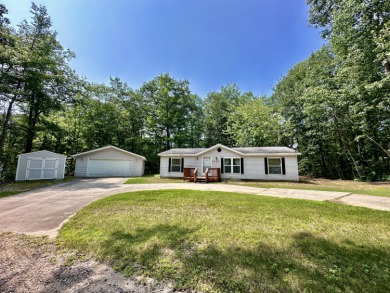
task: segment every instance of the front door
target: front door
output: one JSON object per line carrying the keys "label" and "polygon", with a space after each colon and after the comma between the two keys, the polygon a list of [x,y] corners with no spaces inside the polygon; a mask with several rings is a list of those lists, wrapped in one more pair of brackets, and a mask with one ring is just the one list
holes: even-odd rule
{"label": "front door", "polygon": [[211,157],[203,157],[203,166],[202,171],[204,175],[206,171],[206,169],[211,167]]}

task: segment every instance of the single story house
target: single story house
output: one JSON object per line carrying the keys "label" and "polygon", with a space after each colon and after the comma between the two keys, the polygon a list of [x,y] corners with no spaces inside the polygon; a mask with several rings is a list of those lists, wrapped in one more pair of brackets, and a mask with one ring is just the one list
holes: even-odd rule
{"label": "single story house", "polygon": [[218,144],[209,148],[174,148],[158,154],[160,157],[160,177],[165,178],[178,178],[183,177],[183,168],[197,168],[200,175],[204,175],[207,168],[220,168],[221,178],[226,179],[263,180],[299,181],[297,156],[301,154],[289,147],[228,147]]}
{"label": "single story house", "polygon": [[80,177],[119,177],[142,176],[144,173],[146,158],[128,151],[112,146],[104,147],[73,155],[71,156],[76,159],[75,170],[75,176]]}
{"label": "single story house", "polygon": [[60,180],[64,178],[65,170],[66,156],[52,152],[44,150],[40,151],[32,152],[18,155],[18,161],[15,181],[33,180],[54,179]]}

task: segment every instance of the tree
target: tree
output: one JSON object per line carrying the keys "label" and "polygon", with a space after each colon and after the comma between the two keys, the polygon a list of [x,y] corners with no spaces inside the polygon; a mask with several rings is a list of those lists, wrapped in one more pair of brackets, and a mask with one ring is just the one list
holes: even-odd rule
{"label": "tree", "polygon": [[187,121],[186,121],[189,108],[191,105],[191,98],[188,81],[176,80],[167,74],[162,74],[151,81],[146,83],[141,87],[140,92],[144,100],[147,113],[147,118],[146,123],[149,137],[154,139],[159,145],[158,149],[161,149],[162,145],[165,149],[170,149],[174,145],[178,147],[182,147],[180,141],[175,141],[175,136],[180,134],[188,129],[183,129],[183,125],[187,125]]}
{"label": "tree", "polygon": [[235,110],[239,102],[241,96],[241,92],[235,84],[230,84],[221,88],[221,92],[212,92],[208,94],[205,100],[205,128],[204,132],[205,138],[205,146],[209,147],[218,143],[230,146],[235,143],[227,132],[227,124],[229,117]]}
{"label": "tree", "polygon": [[51,29],[52,23],[45,7],[32,4],[31,10],[32,16],[31,22],[23,21],[19,27],[18,34],[22,42],[18,44],[19,48],[23,53],[23,57],[21,61],[23,92],[22,94],[23,98],[20,107],[27,116],[26,139],[25,152],[30,152],[33,147],[33,142],[36,132],[36,125],[41,114],[47,114],[54,109],[59,109],[64,101],[70,100],[75,93],[72,86],[78,78],[69,67],[67,62],[75,55],[68,50],[64,50],[60,43],[56,39],[56,32]]}
{"label": "tree", "polygon": [[235,141],[235,145],[246,147],[253,146],[271,146],[280,145],[281,141],[281,118],[279,114],[274,112],[273,108],[269,105],[268,105],[265,97],[258,98],[254,98],[238,105],[233,113],[228,117],[226,133]]}
{"label": "tree", "polygon": [[390,8],[390,2],[383,0],[368,1],[362,0],[309,0],[310,10],[310,23],[323,29],[323,35],[329,42],[335,55],[337,66],[335,73],[335,80],[337,84],[337,102],[348,108],[348,115],[343,116],[343,122],[352,127],[348,131],[351,135],[351,140],[344,143],[355,145],[347,147],[354,165],[354,171],[356,176],[363,179],[380,179],[389,175],[390,159],[388,148],[390,133],[390,78],[389,74],[390,64],[389,46]]}

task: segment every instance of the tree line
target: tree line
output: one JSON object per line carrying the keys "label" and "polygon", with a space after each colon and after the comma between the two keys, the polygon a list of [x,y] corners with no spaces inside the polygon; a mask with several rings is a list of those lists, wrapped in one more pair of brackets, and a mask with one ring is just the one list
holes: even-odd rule
{"label": "tree line", "polygon": [[[208,93],[204,100],[190,91],[188,80],[178,80],[166,73],[159,75],[136,89],[132,89],[118,77],[111,77],[109,84],[96,84],[79,77],[68,63],[76,54],[63,48],[59,42],[46,8],[33,3],[31,7],[31,19],[14,26],[7,17],[7,8],[0,3],[0,105],[1,109],[0,156],[0,178],[14,179],[18,153],[44,149],[68,155],[108,145],[113,145],[147,157],[147,172],[156,173],[159,169],[158,153],[171,148],[206,147],[219,143],[229,146],[296,146],[301,155],[299,166],[301,174],[330,178],[370,180],[387,180],[390,175],[390,76],[390,38],[389,5],[387,1],[309,0],[311,24],[323,28],[322,33],[327,42],[323,48],[295,66],[279,81],[270,97],[256,96],[249,92],[243,92],[234,84],[223,85],[220,90]],[[69,173],[73,169],[70,160]]]}

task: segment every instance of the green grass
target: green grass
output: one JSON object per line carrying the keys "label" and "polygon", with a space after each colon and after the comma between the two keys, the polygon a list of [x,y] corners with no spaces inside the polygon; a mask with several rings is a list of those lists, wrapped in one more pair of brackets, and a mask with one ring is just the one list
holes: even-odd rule
{"label": "green grass", "polygon": [[263,188],[281,188],[292,189],[315,190],[329,191],[346,192],[350,193],[371,195],[378,196],[383,196],[390,197],[390,182],[358,182],[350,180],[333,180],[323,179],[303,178],[298,182],[254,182],[232,181],[225,181],[225,183],[249,186]]}
{"label": "green grass", "polygon": [[[299,182],[292,182],[260,181],[256,182],[234,181],[223,181],[222,184],[226,183],[231,184],[249,186],[263,188],[275,188],[294,189],[313,190],[332,191],[379,196],[383,196],[390,197],[390,182],[358,182],[350,180],[333,180],[302,177]],[[145,175],[141,177],[133,177],[127,180],[124,184],[145,184],[168,183],[183,183],[183,179],[178,179],[162,178],[158,175]]]}
{"label": "green grass", "polygon": [[231,193],[179,190],[159,190],[119,194],[94,202],[72,217],[61,229],[58,240],[61,247],[77,251],[109,263],[116,269],[127,275],[140,275],[173,282],[175,288],[211,292],[390,292],[390,213],[330,203],[256,196]]}
{"label": "green grass", "polygon": [[0,186],[0,198],[6,197],[12,195],[27,191],[36,189],[49,186],[66,182],[76,179],[73,177],[65,177],[65,179],[63,180],[39,180],[29,181],[11,182],[1,183]]}
{"label": "green grass", "polygon": [[0,198],[6,197],[12,195],[20,193],[20,190],[19,192],[17,191],[3,191],[5,192],[0,192]]}
{"label": "green grass", "polygon": [[166,183],[181,183],[185,182],[181,179],[167,178],[160,178],[160,175],[156,174],[152,174],[150,175],[145,175],[141,177],[133,177],[127,180],[124,184],[147,184]]}

